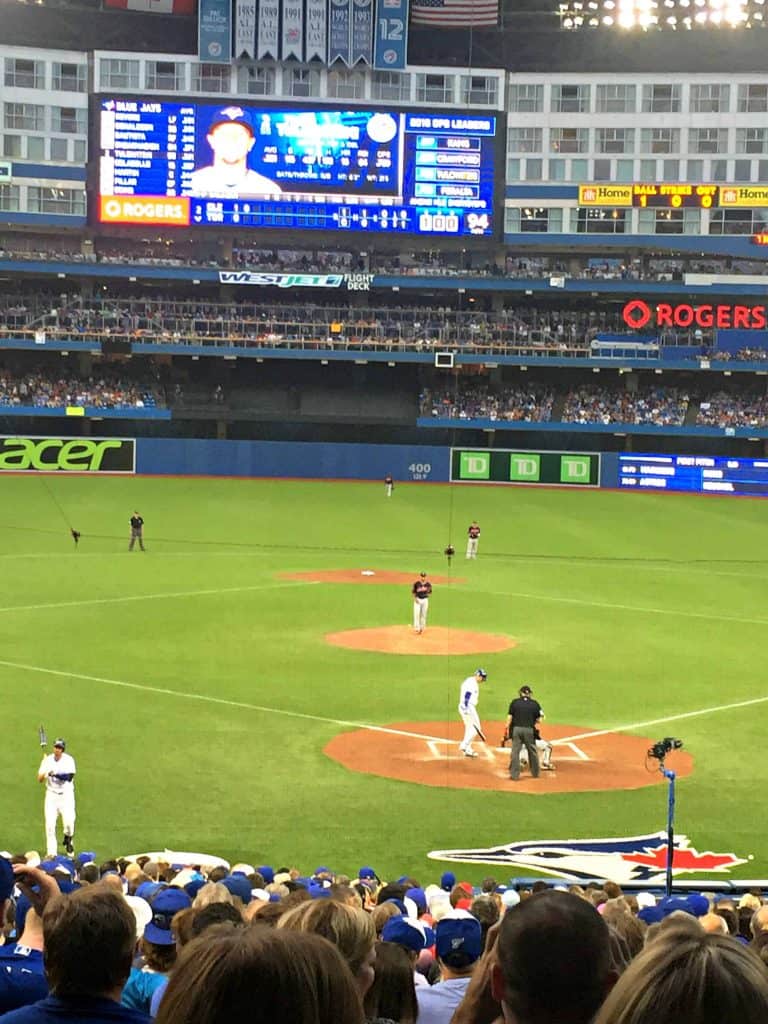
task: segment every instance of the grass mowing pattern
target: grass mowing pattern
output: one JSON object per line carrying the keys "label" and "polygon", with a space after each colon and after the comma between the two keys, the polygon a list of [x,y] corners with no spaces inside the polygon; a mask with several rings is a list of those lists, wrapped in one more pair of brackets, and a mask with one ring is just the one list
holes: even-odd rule
{"label": "grass mowing pattern", "polygon": [[[0,687],[5,735],[0,754],[5,789],[0,848],[43,848],[42,788],[36,784],[38,723],[67,738],[77,762],[78,849],[95,849],[100,856],[165,846],[201,850],[255,863],[294,863],[309,871],[322,862],[351,873],[371,862],[383,876],[409,871],[431,878],[440,866],[426,860],[429,849],[493,845],[514,840],[636,834],[665,826],[665,790],[545,796],[440,791],[348,772],[321,752],[339,726],[235,706],[238,702],[327,718],[370,723],[455,717],[458,683],[477,666],[472,659],[399,657],[330,648],[321,639],[329,631],[407,623],[411,609],[408,588],[286,583],[276,577],[282,571],[353,568],[446,572],[449,488],[402,484],[388,501],[380,484],[182,479],[55,477],[46,481],[72,524],[84,534],[77,551],[42,479],[18,476],[2,478],[0,660],[75,673],[67,678],[0,665]],[[490,676],[481,694],[481,715],[501,719],[521,683],[529,681],[551,719],[600,729],[768,695],[759,653],[768,625],[765,505],[758,501],[458,486],[453,490],[454,574],[468,578],[463,586],[434,588],[429,624],[514,635],[518,648],[481,659]],[[762,747],[768,703],[650,728],[650,736],[679,735],[697,760],[693,776],[679,785],[677,826],[700,850],[756,855],[743,877],[768,876],[755,799],[763,780]],[[91,676],[235,702],[231,706],[117,687],[77,677]],[[128,553],[128,519],[135,508],[144,516],[147,553]],[[466,526],[476,517],[482,528],[478,561],[463,559]],[[470,867],[463,874],[476,881],[486,871]]]}

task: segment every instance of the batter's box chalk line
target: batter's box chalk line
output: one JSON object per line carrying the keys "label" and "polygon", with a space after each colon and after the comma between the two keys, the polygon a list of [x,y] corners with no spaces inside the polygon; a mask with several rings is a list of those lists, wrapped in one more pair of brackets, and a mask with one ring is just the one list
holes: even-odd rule
{"label": "batter's box chalk line", "polygon": [[[425,743],[431,756],[423,759],[446,760],[454,755],[454,748],[458,748],[458,743],[453,740],[428,739]],[[569,741],[563,742],[553,741],[552,745],[562,748],[569,748],[574,756],[558,753],[558,761],[590,761],[591,759],[583,750],[574,743]],[[494,748],[478,743],[477,752],[479,757],[494,763],[499,755],[509,757],[510,751],[508,747],[498,747]],[[528,763],[521,760],[521,765]]]}

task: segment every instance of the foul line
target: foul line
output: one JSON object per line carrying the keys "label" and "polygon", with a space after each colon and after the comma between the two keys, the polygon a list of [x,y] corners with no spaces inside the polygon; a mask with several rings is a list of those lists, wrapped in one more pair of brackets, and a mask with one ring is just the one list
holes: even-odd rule
{"label": "foul line", "polygon": [[484,590],[480,588],[471,588],[476,593],[483,593],[492,596],[501,596],[531,600],[545,601],[636,613],[677,616],[698,619],[760,625],[768,625],[768,619],[761,619],[742,616],[731,616],[714,613],[698,612],[665,608],[637,606],[606,602],[597,602],[583,599],[532,593],[500,591]]}
{"label": "foul line", "polygon": [[20,670],[99,683],[120,688],[175,697],[183,699],[254,711],[281,715],[289,717],[395,735],[432,741],[445,741],[445,737],[437,737],[350,720],[343,720],[325,717],[278,708],[230,700],[203,694],[198,694],[101,677],[94,676],[4,660],[0,660],[0,666]]}
{"label": "foul line", "polygon": [[653,725],[662,724],[735,709],[752,706],[768,702],[768,695],[757,698],[706,708],[698,710],[629,724],[600,730],[587,732],[556,739],[553,743],[560,744],[574,742],[578,740],[593,738],[617,732],[624,732]]}
{"label": "foul line", "polygon": [[282,583],[272,583],[228,588],[210,589],[182,592],[174,592],[106,598],[98,598],[64,602],[56,602],[31,605],[19,605],[0,607],[0,613],[4,613],[16,611],[34,611],[48,609],[131,602],[137,601],[171,599],[204,596],[216,596],[226,594],[311,585],[317,581],[295,581]]}

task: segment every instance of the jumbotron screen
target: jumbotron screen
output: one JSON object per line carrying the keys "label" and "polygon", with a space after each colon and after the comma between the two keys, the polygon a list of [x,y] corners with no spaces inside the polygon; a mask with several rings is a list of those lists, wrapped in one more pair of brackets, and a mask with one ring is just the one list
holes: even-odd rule
{"label": "jumbotron screen", "polygon": [[119,224],[312,229],[464,236],[493,234],[494,164],[497,118],[483,114],[415,111],[306,109],[244,105],[234,102],[221,106],[136,99],[100,98],[98,221]]}
{"label": "jumbotron screen", "polygon": [[768,496],[768,459],[735,458],[719,456],[647,455],[623,455],[619,456],[619,487],[640,490],[686,491],[699,493],[762,496]]}

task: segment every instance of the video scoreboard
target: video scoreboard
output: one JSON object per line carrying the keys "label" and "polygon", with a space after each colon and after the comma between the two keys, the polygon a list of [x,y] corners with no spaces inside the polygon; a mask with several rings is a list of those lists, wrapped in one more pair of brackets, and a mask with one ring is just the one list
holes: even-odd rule
{"label": "video scoreboard", "polygon": [[768,496],[768,459],[733,458],[718,456],[650,455],[623,455],[619,456],[619,487],[625,489],[688,492],[753,496]]}
{"label": "video scoreboard", "polygon": [[124,224],[340,230],[456,236],[491,236],[494,232],[494,175],[497,117],[472,113],[258,107],[232,102],[225,106],[125,98],[99,99],[98,220],[103,223]]}

